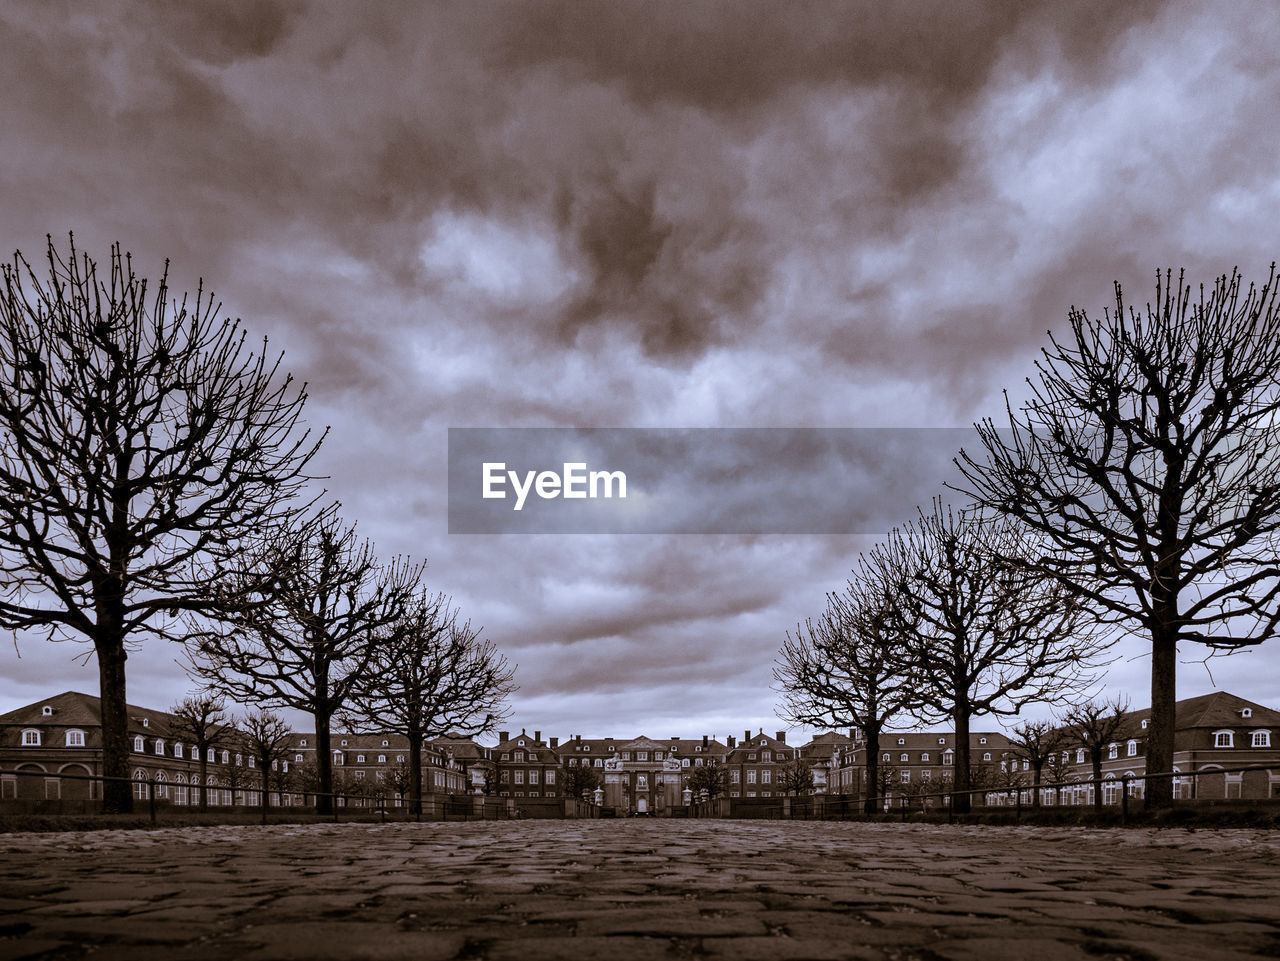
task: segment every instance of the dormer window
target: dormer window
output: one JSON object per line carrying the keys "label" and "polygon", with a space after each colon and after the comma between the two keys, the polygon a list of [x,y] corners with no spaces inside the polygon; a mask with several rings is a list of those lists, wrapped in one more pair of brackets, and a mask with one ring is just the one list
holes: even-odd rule
{"label": "dormer window", "polygon": [[44,705],[42,708],[42,716],[52,716],[54,712],[53,713],[53,708],[49,705]]}
{"label": "dormer window", "polygon": [[144,728],[149,728],[149,718],[143,717],[141,723]]}
{"label": "dormer window", "polygon": [[342,739],[341,742],[341,746],[344,747],[348,746],[348,740],[346,739]]}
{"label": "dormer window", "polygon": [[1113,759],[1117,758],[1119,749],[1118,744],[1114,743],[1108,744],[1108,758]]}
{"label": "dormer window", "polygon": [[590,752],[591,748],[592,747],[588,744],[589,745],[583,745],[581,749],[585,752]]}
{"label": "dormer window", "polygon": [[992,758],[991,753],[987,752],[983,754],[983,761],[990,761]]}
{"label": "dormer window", "polygon": [[388,747],[389,745],[389,740],[387,739],[383,739],[381,743],[382,748],[383,747]]}
{"label": "dormer window", "polygon": [[759,746],[763,746],[767,744],[767,739],[765,738],[761,738],[760,742],[759,740]]}
{"label": "dormer window", "polygon": [[900,763],[905,763],[909,762],[909,754],[903,752],[900,756]]}
{"label": "dormer window", "polygon": [[1144,718],[1141,722],[1141,728],[1144,730],[1148,728],[1149,720]]}
{"label": "dormer window", "polygon": [[1129,758],[1137,755],[1137,749],[1138,745],[1136,740],[1131,739],[1127,741],[1126,748],[1126,754]]}
{"label": "dormer window", "polygon": [[22,732],[22,746],[41,746],[41,735],[39,730],[33,729],[27,729]]}
{"label": "dormer window", "polygon": [[985,737],[980,737],[979,740],[979,744],[982,745],[986,745],[987,743],[987,738]]}
{"label": "dormer window", "polygon": [[1269,730],[1260,730],[1252,732],[1251,747],[1270,747],[1270,734]]}
{"label": "dormer window", "polygon": [[1085,748],[1078,748],[1076,754],[1076,763],[1084,763],[1085,759]]}
{"label": "dormer window", "polygon": [[938,739],[938,744],[941,745],[945,745],[946,741],[945,737],[941,737],[939,738]]}
{"label": "dormer window", "polygon": [[1245,708],[1241,709],[1240,714],[1242,718],[1251,718],[1252,714],[1251,708]]}
{"label": "dormer window", "polygon": [[306,738],[301,738],[299,742],[301,747],[307,747],[308,743]]}
{"label": "dormer window", "polygon": [[165,745],[163,739],[157,739],[155,744],[154,751],[155,755],[163,756]]}
{"label": "dormer window", "polygon": [[525,746],[525,741],[523,738],[518,740],[518,745],[522,747]]}
{"label": "dormer window", "polygon": [[179,758],[183,758],[183,745],[179,742],[174,744],[174,757]]}
{"label": "dormer window", "polygon": [[1233,747],[1233,731],[1227,730],[1214,731],[1214,746],[1217,748],[1228,748]]}
{"label": "dormer window", "polygon": [[900,747],[901,746],[905,745],[905,738],[901,737],[897,738],[897,743]]}
{"label": "dormer window", "polygon": [[71,729],[67,731],[65,737],[65,743],[67,747],[85,747],[85,736],[82,730]]}
{"label": "dormer window", "polygon": [[134,743],[133,747],[134,751],[140,753],[145,750],[144,738],[140,735],[134,737]]}

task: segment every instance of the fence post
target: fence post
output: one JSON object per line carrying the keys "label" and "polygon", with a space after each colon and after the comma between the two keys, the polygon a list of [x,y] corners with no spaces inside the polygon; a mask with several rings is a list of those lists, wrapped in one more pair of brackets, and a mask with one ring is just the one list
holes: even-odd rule
{"label": "fence post", "polygon": [[1022,811],[1022,790],[1020,786],[1016,790],[1016,822],[1020,823]]}
{"label": "fence post", "polygon": [[153,826],[157,824],[156,785],[154,776],[148,780],[148,788],[149,808],[150,822]]}

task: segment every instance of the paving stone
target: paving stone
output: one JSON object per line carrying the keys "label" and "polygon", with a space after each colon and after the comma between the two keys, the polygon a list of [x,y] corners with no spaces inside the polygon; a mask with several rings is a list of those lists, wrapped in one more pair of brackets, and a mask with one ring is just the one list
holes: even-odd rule
{"label": "paving stone", "polygon": [[1280,957],[1280,834],[1256,831],[1175,831],[802,822],[644,821],[406,823],[204,828],[5,836],[0,846],[0,961],[27,957],[194,961],[356,958],[468,961],[730,957],[737,959],[897,961],[1029,958],[1046,961]]}

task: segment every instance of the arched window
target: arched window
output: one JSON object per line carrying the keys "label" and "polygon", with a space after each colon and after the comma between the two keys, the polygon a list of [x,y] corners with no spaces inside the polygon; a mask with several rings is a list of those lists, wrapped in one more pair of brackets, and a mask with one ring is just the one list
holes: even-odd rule
{"label": "arched window", "polygon": [[183,750],[183,746],[181,742],[176,742],[174,746],[174,756],[177,758],[183,758],[184,755]]}
{"label": "arched window", "polygon": [[221,763],[225,765],[230,764],[230,756],[229,751],[223,750],[221,754]]}
{"label": "arched window", "polygon": [[84,731],[76,729],[66,731],[65,742],[67,747],[85,747],[85,736]]}
{"label": "arched window", "polygon": [[1214,746],[1218,748],[1228,748],[1233,747],[1233,736],[1234,732],[1230,730],[1222,730],[1214,732]]}
{"label": "arched window", "polygon": [[41,734],[39,730],[35,729],[25,729],[22,733],[22,746],[41,746]]}
{"label": "arched window", "polygon": [[144,800],[148,798],[148,786],[146,782],[147,775],[145,771],[141,769],[135,769],[132,776],[134,783],[134,793],[135,799]]}
{"label": "arched window", "polygon": [[154,753],[159,756],[163,756],[165,745],[163,739],[157,739],[155,743]]}
{"label": "arched window", "polygon": [[1259,730],[1252,733],[1251,746],[1256,748],[1261,747],[1263,748],[1270,747],[1270,730]]}
{"label": "arched window", "polygon": [[1119,746],[1115,743],[1108,744],[1108,759],[1114,759],[1118,757]]}
{"label": "arched window", "polygon": [[134,737],[134,751],[140,753],[145,752],[145,744],[143,736],[139,735]]}
{"label": "arched window", "polygon": [[1132,757],[1137,755],[1137,741],[1133,739],[1127,740],[1126,749],[1126,756]]}
{"label": "arched window", "polygon": [[155,790],[155,795],[158,800],[167,799],[169,795],[168,792],[168,777],[164,771],[158,771],[155,776],[156,785]]}
{"label": "arched window", "polygon": [[180,772],[175,775],[174,800],[175,805],[186,805],[188,802],[188,796],[185,776]]}

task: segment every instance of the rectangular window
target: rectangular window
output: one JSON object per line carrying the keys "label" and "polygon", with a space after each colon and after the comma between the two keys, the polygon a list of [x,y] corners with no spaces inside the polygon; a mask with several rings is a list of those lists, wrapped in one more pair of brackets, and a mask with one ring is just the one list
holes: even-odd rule
{"label": "rectangular window", "polygon": [[539,772],[536,770],[529,770],[528,783],[532,785],[539,783]]}
{"label": "rectangular window", "polygon": [[636,756],[637,761],[648,761],[648,751],[637,751]]}
{"label": "rectangular window", "polygon": [[1254,731],[1252,737],[1252,747],[1270,747],[1269,735],[1269,731]]}
{"label": "rectangular window", "polygon": [[771,784],[771,776],[772,772],[769,770],[763,770],[761,776],[761,780],[763,784]]}
{"label": "rectangular window", "polygon": [[757,773],[754,769],[747,772],[747,784],[755,784],[757,781]]}
{"label": "rectangular window", "polygon": [[551,785],[555,784],[556,779],[554,770],[548,770],[546,773],[545,782],[547,785]]}
{"label": "rectangular window", "polygon": [[733,784],[740,784],[740,770],[733,770],[731,774],[731,780]]}
{"label": "rectangular window", "polygon": [[524,770],[518,770],[514,772],[514,784],[524,785]]}

